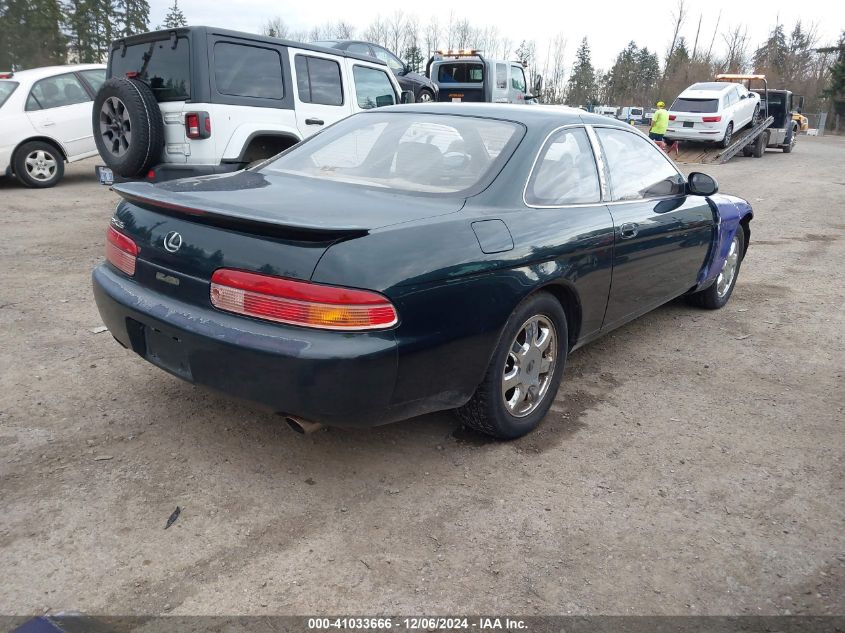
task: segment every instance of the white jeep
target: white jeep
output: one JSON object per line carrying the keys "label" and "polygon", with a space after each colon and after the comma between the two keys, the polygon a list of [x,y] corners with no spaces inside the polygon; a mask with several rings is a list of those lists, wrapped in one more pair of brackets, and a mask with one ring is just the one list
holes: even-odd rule
{"label": "white jeep", "polygon": [[234,171],[277,154],[327,126],[361,110],[414,100],[412,93],[402,93],[394,75],[383,61],[344,51],[239,32],[200,26],[146,33],[112,42],[108,63],[108,79],[97,94],[91,119],[97,148],[108,169],[97,168],[102,181],[134,179],[161,180]]}

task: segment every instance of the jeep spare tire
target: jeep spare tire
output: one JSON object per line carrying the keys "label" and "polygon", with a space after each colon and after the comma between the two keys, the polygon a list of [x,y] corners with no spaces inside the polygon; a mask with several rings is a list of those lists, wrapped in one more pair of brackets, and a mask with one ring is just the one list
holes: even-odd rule
{"label": "jeep spare tire", "polygon": [[92,125],[97,148],[103,160],[115,173],[127,178],[132,178],[145,175],[151,166],[159,162],[164,144],[164,125],[158,105],[150,88],[144,83],[135,79],[113,78],[106,81],[96,95],[93,106]]}

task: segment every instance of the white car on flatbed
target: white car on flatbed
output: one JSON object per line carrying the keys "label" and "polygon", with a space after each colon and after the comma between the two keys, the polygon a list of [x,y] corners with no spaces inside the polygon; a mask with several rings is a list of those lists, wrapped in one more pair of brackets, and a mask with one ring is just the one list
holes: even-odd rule
{"label": "white car on flatbed", "polygon": [[14,176],[26,186],[38,188],[52,187],[60,181],[64,172],[64,161],[71,162],[97,155],[97,149],[91,127],[92,104],[95,94],[105,80],[106,66],[101,63],[47,67],[15,72],[0,72],[0,175]]}
{"label": "white car on flatbed", "polygon": [[675,100],[669,109],[669,126],[665,135],[666,141],[685,140],[715,142],[727,148],[730,144],[734,133],[758,119],[760,111],[760,96],[740,84],[714,81],[697,83],[684,90]]}

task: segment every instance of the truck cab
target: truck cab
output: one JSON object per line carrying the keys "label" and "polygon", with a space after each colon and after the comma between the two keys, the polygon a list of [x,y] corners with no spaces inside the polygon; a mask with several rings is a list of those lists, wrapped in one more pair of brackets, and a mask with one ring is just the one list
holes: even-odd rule
{"label": "truck cab", "polygon": [[[529,90],[524,66],[521,62],[487,59],[479,51],[471,49],[439,51],[427,61],[426,74],[439,90],[438,101],[447,102],[479,102],[524,104],[536,102],[535,96]],[[534,92],[538,90],[541,85],[542,78],[538,76],[535,83]]]}
{"label": "truck cab", "polygon": [[788,90],[772,89],[765,90],[757,89],[752,91],[760,94],[761,100],[765,102],[765,111],[775,119],[765,133],[765,146],[769,148],[779,148],[788,153],[794,148],[800,124],[793,119],[794,98],[792,92]]}

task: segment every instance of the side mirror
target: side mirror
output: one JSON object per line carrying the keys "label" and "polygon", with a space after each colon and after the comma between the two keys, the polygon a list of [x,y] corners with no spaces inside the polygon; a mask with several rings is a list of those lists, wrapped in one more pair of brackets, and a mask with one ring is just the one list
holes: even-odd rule
{"label": "side mirror", "polygon": [[402,74],[403,76],[408,74],[413,71],[412,70],[411,66],[407,63],[405,63],[402,70]]}
{"label": "side mirror", "polygon": [[693,172],[689,174],[687,182],[687,192],[692,195],[709,196],[718,192],[718,183],[714,178],[706,174],[699,172]]}
{"label": "side mirror", "polygon": [[411,104],[415,103],[415,97],[413,91],[402,91],[400,101],[400,103],[405,104]]}
{"label": "side mirror", "polygon": [[745,99],[749,96],[746,94],[741,94],[740,98],[743,99]]}

